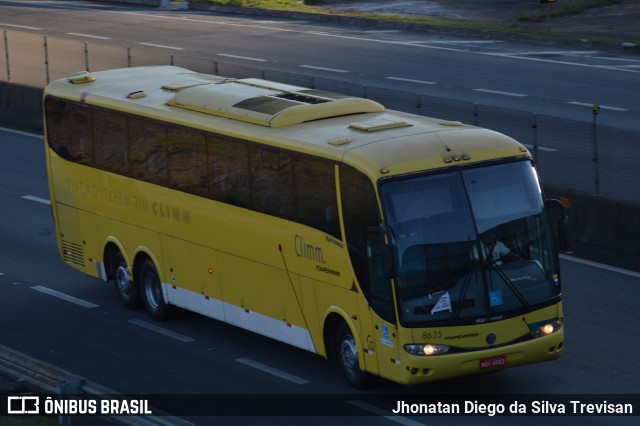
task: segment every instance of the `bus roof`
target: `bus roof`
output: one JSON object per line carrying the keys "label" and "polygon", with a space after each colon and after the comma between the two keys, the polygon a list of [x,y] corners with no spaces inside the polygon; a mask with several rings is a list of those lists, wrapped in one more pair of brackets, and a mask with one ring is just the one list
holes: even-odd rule
{"label": "bus roof", "polygon": [[53,82],[45,88],[45,94],[178,124],[337,160],[355,166],[375,180],[382,177],[500,158],[530,156],[526,148],[509,137],[489,130],[450,121],[388,110],[375,101],[258,79],[233,79],[198,73],[174,66],[152,66],[111,70],[92,73],[81,72]]}

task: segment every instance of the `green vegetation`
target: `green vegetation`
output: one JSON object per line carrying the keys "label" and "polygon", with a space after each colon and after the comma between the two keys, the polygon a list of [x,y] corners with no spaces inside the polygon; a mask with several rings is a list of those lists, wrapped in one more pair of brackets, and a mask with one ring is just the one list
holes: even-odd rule
{"label": "green vegetation", "polygon": [[518,21],[525,22],[542,22],[547,19],[550,18],[574,15],[578,14],[585,10],[598,7],[607,6],[619,3],[619,0],[562,0],[555,3],[550,4],[547,6],[548,10],[534,15],[522,15],[517,17]]}
{"label": "green vegetation", "polygon": [[550,17],[558,17],[576,14],[588,9],[620,3],[619,0],[561,0],[540,8],[540,12],[531,16],[520,16],[510,25],[501,25],[474,21],[450,20],[444,20],[424,16],[401,14],[387,14],[368,12],[349,11],[316,6],[316,4],[326,4],[324,0],[190,0],[224,6],[258,8],[302,12],[376,20],[381,20],[412,23],[422,25],[455,27],[468,29],[497,31],[553,37],[572,38],[586,40],[621,43],[622,42],[630,42],[640,44],[640,40],[624,39],[613,36],[555,32],[542,28],[535,29],[519,26],[517,22],[541,22]]}

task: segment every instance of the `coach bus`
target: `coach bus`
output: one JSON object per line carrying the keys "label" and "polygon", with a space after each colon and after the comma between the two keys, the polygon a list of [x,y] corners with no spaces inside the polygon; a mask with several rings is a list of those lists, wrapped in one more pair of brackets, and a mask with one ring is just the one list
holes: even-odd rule
{"label": "coach bus", "polygon": [[563,348],[563,314],[555,224],[549,212],[554,203],[545,200],[530,151],[506,135],[462,123],[391,111],[374,101],[259,79],[235,79],[197,73],[171,65],[76,73],[47,85],[44,94],[47,170],[60,254],[66,264],[113,285],[120,301],[128,308],[143,307],[154,320],[164,320],[175,308],[183,308],[336,360],[349,384],[362,388],[371,374],[405,384],[412,384],[490,371],[559,358]]}

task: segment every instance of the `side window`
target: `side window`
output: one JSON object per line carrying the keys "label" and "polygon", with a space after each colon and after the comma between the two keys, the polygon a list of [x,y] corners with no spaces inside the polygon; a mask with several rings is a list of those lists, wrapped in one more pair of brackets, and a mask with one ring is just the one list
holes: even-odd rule
{"label": "side window", "polygon": [[[95,166],[99,168],[107,171],[124,175],[129,175],[129,167],[128,136],[127,131],[126,118],[111,112],[100,110],[93,110],[91,118],[93,130],[93,147]],[[76,120],[72,116],[72,123]]]}
{"label": "side window", "polygon": [[343,165],[340,169],[340,185],[345,233],[351,261],[357,278],[366,296],[369,297],[371,293],[371,287],[368,281],[367,264],[365,245],[365,231],[368,227],[379,226],[380,220],[378,206],[373,186],[369,179],[364,174]]}
{"label": "side window", "polygon": [[290,153],[251,146],[249,150],[250,202],[251,208],[258,211],[289,219],[293,219],[293,188],[292,161]]}
{"label": "side window", "polygon": [[332,163],[315,159],[303,157],[296,157],[293,166],[294,199],[296,220],[302,223],[319,229],[341,239],[337,208],[337,201],[334,166]]}
{"label": "side window", "polygon": [[167,160],[169,181],[169,186],[175,189],[200,195],[208,195],[207,180],[207,156],[205,138],[203,134],[183,129],[169,128],[167,132],[167,142],[168,156]]}
{"label": "side window", "polygon": [[382,318],[390,322],[394,322],[394,308],[390,280],[385,277],[385,262],[388,266],[391,261],[391,256],[386,246],[384,234],[378,229],[373,228],[366,233],[365,249],[367,258],[367,272],[370,289],[370,293],[368,298],[372,308]]}
{"label": "side window", "polygon": [[67,160],[71,160],[67,145],[69,140],[69,127],[68,122],[70,115],[70,104],[64,101],[47,98],[45,103],[46,117],[46,132],[49,145],[54,151]]}
{"label": "side window", "polygon": [[208,136],[207,139],[209,170],[209,198],[245,208],[249,206],[249,183],[248,150],[247,144],[227,140],[212,136]]}
{"label": "side window", "polygon": [[142,120],[129,118],[128,122],[131,163],[131,177],[159,185],[166,186],[168,181],[167,170],[167,158],[166,133],[164,125]]}

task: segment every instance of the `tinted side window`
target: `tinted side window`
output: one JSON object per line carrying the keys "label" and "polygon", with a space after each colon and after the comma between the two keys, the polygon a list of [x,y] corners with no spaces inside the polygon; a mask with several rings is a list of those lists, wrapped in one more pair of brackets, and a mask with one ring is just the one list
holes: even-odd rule
{"label": "tinted side window", "polygon": [[291,155],[286,152],[251,146],[249,150],[250,194],[251,209],[285,218],[293,219],[293,207],[292,162]]}
{"label": "tinted side window", "polygon": [[207,159],[205,139],[204,135],[193,131],[175,128],[169,128],[167,132],[167,140],[168,156],[167,160],[169,180],[169,184],[172,188],[183,191],[206,196],[208,192],[207,183]]}
{"label": "tinted side window", "polygon": [[131,118],[129,120],[129,138],[131,162],[131,177],[159,185],[166,186],[168,182],[167,169],[167,151],[165,126],[160,124]]}
{"label": "tinted side window", "polygon": [[107,111],[95,109],[92,113],[93,143],[94,159],[96,167],[111,172],[124,175],[129,175],[129,162],[128,139],[126,118],[121,115]]}
{"label": "tinted side window", "polygon": [[304,157],[296,157],[294,163],[293,173],[295,211],[296,220],[302,223],[317,228],[340,239],[340,231],[337,208],[337,200],[334,164],[326,161]]}
{"label": "tinted side window", "polygon": [[208,149],[209,173],[209,198],[242,207],[248,207],[249,203],[249,184],[248,151],[247,144],[227,140],[212,136],[207,136]]}
{"label": "tinted side window", "polygon": [[378,206],[373,186],[369,179],[364,175],[348,167],[342,166],[340,170],[340,185],[345,231],[351,261],[358,280],[366,294],[369,295],[371,291],[367,278],[365,250],[365,231],[367,227],[379,225],[380,221]]}

